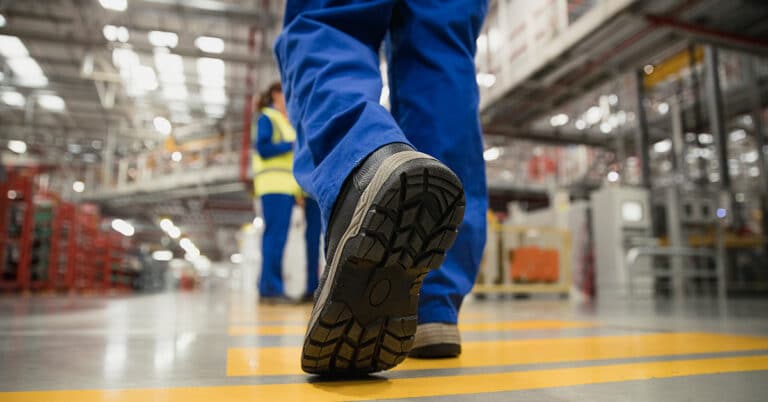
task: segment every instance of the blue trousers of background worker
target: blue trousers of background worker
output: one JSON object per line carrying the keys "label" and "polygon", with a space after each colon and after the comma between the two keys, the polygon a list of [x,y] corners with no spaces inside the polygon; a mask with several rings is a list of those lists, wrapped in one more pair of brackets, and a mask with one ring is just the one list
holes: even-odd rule
{"label": "blue trousers of background worker", "polygon": [[[261,196],[261,200],[265,227],[262,242],[262,254],[263,262],[259,282],[259,295],[265,297],[276,297],[285,296],[282,275],[282,269],[283,257],[290,227],[291,215],[295,201],[294,195],[284,194],[266,194]],[[316,202],[310,198],[305,198],[305,207],[306,229],[305,233],[307,264],[307,277],[306,294],[312,295],[317,287],[319,280],[319,251],[321,227],[320,211]]]}
{"label": "blue trousers of background worker", "polygon": [[[419,151],[432,155],[450,167],[462,179],[466,195],[466,213],[456,241],[440,269],[432,271],[424,281],[420,299],[419,322],[456,323],[461,302],[475,281],[485,243],[487,196],[482,140],[478,111],[479,98],[474,61],[476,42],[487,8],[487,0],[310,0],[306,1],[288,0],[283,30],[275,46],[289,117],[298,134],[293,172],[302,188],[318,200],[325,228],[338,193],[345,179],[365,157],[381,146],[392,143],[407,143]],[[386,39],[391,113],[379,104],[382,87],[379,50]]]}

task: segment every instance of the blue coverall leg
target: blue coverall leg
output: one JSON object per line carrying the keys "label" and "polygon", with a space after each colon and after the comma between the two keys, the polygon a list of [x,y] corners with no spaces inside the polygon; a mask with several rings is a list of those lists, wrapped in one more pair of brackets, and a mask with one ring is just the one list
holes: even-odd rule
{"label": "blue coverall leg", "polygon": [[[477,91],[473,61],[476,41],[486,8],[485,0],[436,1],[428,0],[413,2],[390,0],[333,1],[329,0],[301,1],[288,0],[286,7],[285,26],[275,47],[290,119],[297,131],[294,173],[301,187],[318,200],[325,228],[337,195],[345,179],[365,157],[383,145],[399,142],[409,144],[420,151],[432,154],[453,169],[467,186],[467,205],[465,217],[456,244],[441,268],[425,278],[418,321],[455,323],[462,298],[471,288],[477,273],[484,243],[486,205],[484,164],[477,111]],[[382,85],[378,53],[385,36],[392,29],[390,55],[397,71],[390,76],[403,82],[390,83],[397,90],[392,102],[396,120],[379,102]],[[425,83],[446,88],[427,88]]]}
{"label": "blue coverall leg", "polygon": [[306,223],[305,236],[307,264],[307,280],[306,295],[313,295],[319,284],[319,257],[321,226],[321,219],[319,206],[313,198],[306,197],[304,201],[306,205],[304,206]]}
{"label": "blue coverall leg", "polygon": [[465,217],[455,243],[449,251],[441,268],[430,272],[423,282],[419,304],[419,323],[456,323],[458,310],[465,295],[470,292],[477,276],[486,238],[487,191],[482,136],[478,113],[479,99],[474,60],[476,42],[486,11],[485,0],[419,0],[399,2],[394,12],[387,41],[387,50],[391,111],[399,126],[417,150],[432,155],[452,169],[463,182],[466,200]]}
{"label": "blue coverall leg", "polygon": [[284,296],[284,289],[282,275],[282,262],[290,225],[291,212],[295,201],[294,196],[286,194],[263,194],[261,200],[265,227],[262,240],[262,256],[263,260],[262,269],[259,280],[259,294],[263,297],[277,297]]}

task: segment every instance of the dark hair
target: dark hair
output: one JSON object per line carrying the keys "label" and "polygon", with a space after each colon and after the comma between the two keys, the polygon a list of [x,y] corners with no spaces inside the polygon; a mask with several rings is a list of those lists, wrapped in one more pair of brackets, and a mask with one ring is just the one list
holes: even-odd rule
{"label": "dark hair", "polygon": [[273,82],[267,89],[267,90],[262,93],[259,98],[257,106],[259,110],[272,104],[274,100],[272,95],[276,92],[282,92],[282,87],[280,82]]}

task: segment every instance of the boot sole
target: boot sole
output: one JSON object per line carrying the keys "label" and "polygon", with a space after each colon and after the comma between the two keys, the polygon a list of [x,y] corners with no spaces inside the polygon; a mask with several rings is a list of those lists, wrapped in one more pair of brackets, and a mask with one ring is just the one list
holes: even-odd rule
{"label": "boot sole", "polygon": [[392,368],[404,360],[412,348],[417,324],[418,296],[424,277],[442,264],[446,252],[455,240],[458,228],[463,218],[465,201],[461,183],[454,173],[428,156],[415,152],[400,152],[384,161],[358,202],[352,219],[334,254],[325,283],[321,291],[306,334],[302,352],[302,369],[308,373],[328,375],[363,375]]}

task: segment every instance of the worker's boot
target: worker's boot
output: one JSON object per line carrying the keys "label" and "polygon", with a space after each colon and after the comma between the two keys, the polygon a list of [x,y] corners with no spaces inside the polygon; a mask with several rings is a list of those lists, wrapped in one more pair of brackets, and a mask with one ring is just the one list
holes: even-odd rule
{"label": "worker's boot", "polygon": [[397,143],[379,148],[358,166],[345,181],[338,196],[328,225],[327,242],[328,263],[320,284],[304,342],[301,363],[304,371],[318,374],[357,375],[389,369],[403,361],[412,348],[417,325],[418,296],[424,278],[430,270],[438,268],[454,240],[463,217],[465,201],[461,182],[450,169],[430,156],[416,152],[408,145]]}
{"label": "worker's boot", "polygon": [[449,358],[458,356],[461,352],[461,347],[460,336],[457,325],[453,324],[435,323],[428,323],[426,324],[420,324],[417,328],[413,347],[409,354],[410,357],[421,358]]}

